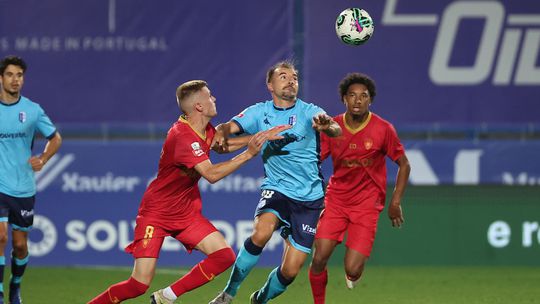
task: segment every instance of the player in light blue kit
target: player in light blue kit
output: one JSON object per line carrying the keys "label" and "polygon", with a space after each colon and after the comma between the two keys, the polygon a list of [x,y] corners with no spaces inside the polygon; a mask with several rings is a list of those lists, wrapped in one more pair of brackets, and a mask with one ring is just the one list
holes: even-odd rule
{"label": "player in light blue kit", "polygon": [[[12,228],[12,244],[11,273],[9,297],[9,303],[17,304],[22,302],[20,294],[20,283],[28,261],[28,231],[32,228],[34,213],[34,206],[36,190],[34,172],[41,170],[47,161],[54,155],[61,145],[61,138],[54,125],[40,106],[20,94],[24,81],[24,75],[26,68],[26,64],[20,57],[8,56],[0,61],[0,209],[0,303],[4,303],[3,277],[5,264],[5,248],[8,238],[8,222]],[[40,132],[48,141],[42,154],[38,156],[32,156],[32,145],[36,130]]]}
{"label": "player in light blue kit", "polygon": [[285,249],[281,265],[272,271],[263,287],[252,294],[250,299],[251,303],[265,303],[281,294],[294,279],[311,251],[319,215],[324,206],[323,201],[324,193],[319,154],[320,150],[319,132],[323,132],[331,137],[339,136],[341,132],[339,125],[318,106],[297,99],[298,83],[297,71],[292,63],[284,61],[276,64],[268,70],[266,82],[273,99],[249,107],[230,121],[217,127],[223,134],[223,139],[216,144],[226,146],[229,134],[245,133],[251,134],[283,124],[290,124],[292,128],[282,133],[283,139],[267,143],[261,151],[265,172],[265,178],[261,187],[262,191],[261,197],[255,213],[254,230],[251,236],[246,240],[237,257],[227,287],[209,304],[231,303],[241,283],[256,264],[263,249],[275,230],[281,229],[281,235],[285,240]]}

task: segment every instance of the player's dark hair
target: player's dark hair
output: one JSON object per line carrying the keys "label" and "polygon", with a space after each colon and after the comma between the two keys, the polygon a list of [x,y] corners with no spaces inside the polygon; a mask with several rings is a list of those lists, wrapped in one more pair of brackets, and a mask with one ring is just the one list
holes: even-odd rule
{"label": "player's dark hair", "polygon": [[12,55],[3,58],[0,62],[0,75],[3,75],[8,65],[13,65],[18,66],[23,70],[23,74],[26,70],[27,66],[24,60],[20,57]]}
{"label": "player's dark hair", "polygon": [[298,74],[298,70],[296,69],[295,64],[292,60],[284,60],[275,64],[268,69],[266,77],[266,83],[270,83],[271,80],[273,75],[274,74],[276,69],[281,68],[285,68],[293,70]]}
{"label": "player's dark hair", "polygon": [[182,107],[182,102],[188,98],[195,93],[199,91],[203,88],[208,86],[207,82],[203,80],[192,80],[179,85],[176,91],[176,94],[178,105],[183,112],[185,113],[184,109]]}
{"label": "player's dark hair", "polygon": [[338,89],[340,96],[341,101],[347,93],[349,87],[354,84],[362,84],[366,86],[371,98],[372,103],[376,95],[376,85],[374,81],[368,76],[364,74],[360,73],[349,73],[340,81]]}

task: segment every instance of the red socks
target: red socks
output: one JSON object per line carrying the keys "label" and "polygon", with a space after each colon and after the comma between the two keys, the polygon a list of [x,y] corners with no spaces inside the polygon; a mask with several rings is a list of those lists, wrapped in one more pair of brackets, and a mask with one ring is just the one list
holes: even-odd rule
{"label": "red socks", "polygon": [[326,287],[328,279],[327,273],[327,269],[325,267],[324,271],[319,274],[313,274],[310,267],[309,272],[309,277],[313,298],[315,304],[325,304],[325,297]]}
{"label": "red socks", "polygon": [[170,286],[177,297],[187,292],[207,283],[212,280],[218,275],[230,267],[234,262],[236,257],[234,251],[229,247],[218,250],[211,254],[205,259],[196,265],[185,275]]}
{"label": "red socks", "polygon": [[139,296],[145,293],[149,286],[139,282],[134,279],[131,276],[128,280],[115,284],[111,286],[105,291],[87,303],[90,304],[112,304],[119,303],[124,300],[134,298]]}

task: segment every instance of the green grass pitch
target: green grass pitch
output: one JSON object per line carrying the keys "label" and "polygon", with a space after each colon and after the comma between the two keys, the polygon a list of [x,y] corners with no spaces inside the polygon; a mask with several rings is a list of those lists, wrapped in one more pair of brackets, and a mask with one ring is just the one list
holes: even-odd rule
{"label": "green grass pitch", "polygon": [[[345,304],[352,303],[423,304],[465,303],[469,304],[480,303],[492,304],[499,303],[540,303],[540,268],[536,267],[408,267],[368,266],[360,283],[352,292],[346,289],[344,281],[344,273],[341,267],[334,266],[329,269],[329,282],[327,290],[327,303]],[[29,267],[24,277],[22,293],[24,304],[71,303],[85,303],[113,283],[127,279],[131,269],[125,268]],[[310,288],[305,268],[285,293],[271,303],[312,303]],[[225,285],[230,271],[227,271],[208,284],[181,297],[180,303],[208,303]],[[188,269],[159,268],[151,287],[145,295],[124,303],[149,303],[149,296],[152,291],[164,287],[175,280]],[[247,303],[250,293],[261,286],[271,268],[255,268],[240,289],[235,301],[239,304]]]}

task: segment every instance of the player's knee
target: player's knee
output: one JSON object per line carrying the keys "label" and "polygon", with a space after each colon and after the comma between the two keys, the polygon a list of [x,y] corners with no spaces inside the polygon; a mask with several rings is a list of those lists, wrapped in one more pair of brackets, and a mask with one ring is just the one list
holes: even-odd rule
{"label": "player's knee", "polygon": [[27,252],[28,252],[28,248],[26,240],[14,240],[12,246],[13,244],[13,250],[15,254],[15,256],[26,256]]}
{"label": "player's knee", "polygon": [[259,247],[265,247],[266,243],[268,242],[272,235],[272,233],[265,232],[261,230],[257,230],[259,231],[254,231],[253,235],[251,236],[251,240],[253,243],[254,244]]}
{"label": "player's knee", "polygon": [[7,245],[8,239],[7,233],[0,233],[0,247],[5,247],[6,243]]}
{"label": "player's knee", "polygon": [[363,264],[359,265],[352,267],[353,266],[346,267],[345,271],[347,276],[353,281],[354,281],[358,280],[361,276],[363,272],[364,268],[364,264],[362,263]]}
{"label": "player's knee", "polygon": [[299,273],[300,269],[292,268],[282,268],[280,271],[282,277],[288,280],[293,281]]}
{"label": "player's knee", "polygon": [[316,268],[317,269],[324,269],[328,263],[329,257],[320,255],[319,254],[315,254],[313,257],[312,262],[312,267]]}

